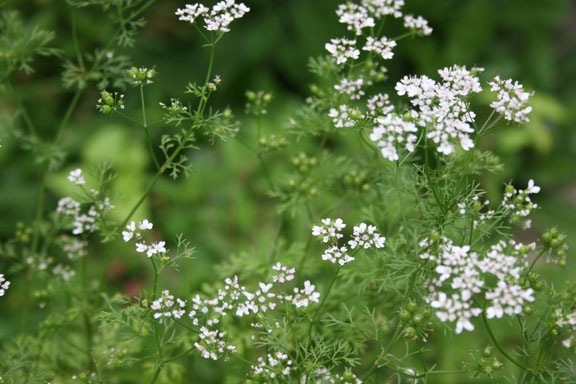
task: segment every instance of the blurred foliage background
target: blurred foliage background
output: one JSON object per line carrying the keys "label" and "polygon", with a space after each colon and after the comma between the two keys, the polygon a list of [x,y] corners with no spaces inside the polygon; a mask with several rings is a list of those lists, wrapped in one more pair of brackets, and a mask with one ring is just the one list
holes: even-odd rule
{"label": "blurred foliage background", "polygon": [[[498,195],[503,182],[512,180],[523,188],[531,178],[543,187],[537,202],[544,208],[536,213],[534,233],[547,226],[556,226],[568,235],[572,248],[576,250],[576,2],[563,0],[407,0],[406,12],[424,16],[435,30],[431,37],[400,41],[389,69],[390,87],[405,74],[426,74],[434,78],[439,68],[455,64],[486,67],[486,78],[498,74],[518,80],[529,90],[534,90],[532,122],[526,127],[508,126],[493,132],[482,144],[494,150],[506,165],[503,173],[484,178],[485,188]],[[175,182],[166,177],[158,184],[139,216],[151,218],[167,240],[182,232],[198,250],[197,259],[183,270],[184,279],[170,281],[176,291],[188,292],[213,279],[214,265],[236,253],[271,247],[278,216],[274,212],[257,158],[237,140],[193,154],[194,173],[189,177]],[[215,70],[224,80],[213,100],[217,106],[230,106],[242,123],[239,139],[252,137],[256,128],[253,120],[243,117],[246,89],[263,90],[274,94],[269,113],[260,123],[264,133],[278,133],[284,130],[293,111],[304,102],[314,78],[308,70],[308,58],[325,54],[324,43],[345,33],[334,12],[340,2],[333,0],[244,0],[252,11],[235,24],[217,47]],[[66,167],[49,177],[50,198],[45,205],[55,209],[57,199],[69,193],[66,174],[75,167],[87,169],[103,161],[112,162],[119,175],[114,185],[119,220],[127,214],[122,209],[123,201],[132,201],[139,196],[152,169],[143,140],[135,140],[134,128],[124,120],[99,115],[95,107],[99,89],[91,83],[83,96],[69,128],[62,135],[59,143],[66,151]],[[184,1],[162,0],[155,3],[143,14],[147,21],[131,47],[114,48],[114,55],[127,55],[134,66],[154,67],[158,73],[155,84],[148,89],[150,121],[160,117],[157,102],[183,96],[186,83],[203,79],[208,54],[195,30],[185,23],[179,22],[173,12],[184,5]],[[17,222],[33,222],[41,171],[28,152],[24,151],[6,129],[2,129],[0,157],[0,240],[13,236]],[[62,86],[62,62],[57,58],[39,58],[32,64],[36,71],[33,75],[19,74],[13,79],[17,92],[44,138],[52,138],[73,93]],[[62,50],[64,57],[73,55],[71,11],[63,0],[3,0],[3,6],[20,11],[29,29],[37,25],[56,32],[53,46]],[[74,9],[80,49],[87,52],[103,47],[114,28],[98,10],[91,8]],[[147,272],[145,261],[126,256],[107,271],[112,287],[116,283],[128,292],[136,289]],[[0,124],[7,128],[15,105],[0,94]],[[128,110],[138,104],[136,89],[125,89]],[[128,253],[128,247],[118,245],[107,248],[110,254]],[[567,271],[576,266],[576,262],[569,258]]]}
{"label": "blurred foliage background", "polygon": [[[433,36],[401,41],[389,69],[390,85],[406,74],[424,74],[435,76],[437,69],[454,64],[486,67],[486,78],[497,73],[517,80],[535,92],[532,120],[528,127],[508,126],[493,133],[484,144],[494,149],[507,165],[503,173],[485,180],[488,189],[496,193],[503,182],[512,180],[523,186],[531,177],[544,187],[540,203],[545,208],[536,215],[543,225],[557,225],[576,240],[576,3],[563,0],[487,0],[483,1],[441,0],[409,0],[405,12],[423,15],[434,29]],[[247,0],[251,12],[235,25],[218,46],[215,71],[223,77],[222,87],[214,96],[216,106],[230,106],[242,120],[246,89],[271,91],[274,98],[264,128],[269,133],[282,132],[292,111],[303,102],[314,79],[307,67],[309,57],[324,54],[324,43],[344,32],[334,12],[339,2],[298,0],[283,1]],[[235,143],[220,146],[214,153],[201,152],[193,177],[178,183],[167,180],[154,193],[149,209],[162,219],[167,233],[178,229],[195,234],[206,220],[217,222],[217,228],[199,233],[195,241],[211,255],[206,259],[219,258],[253,243],[249,235],[261,209],[249,196],[252,191],[250,176],[256,167],[254,159]],[[132,65],[154,67],[158,73],[156,84],[149,89],[150,110],[159,113],[156,102],[182,96],[186,82],[203,79],[208,51],[202,48],[199,36],[189,25],[177,21],[174,11],[185,4],[181,1],[163,0],[155,3],[143,14],[147,21],[132,47],[114,49],[115,55],[128,55]],[[130,197],[142,182],[149,166],[143,145],[131,140],[132,132],[123,120],[115,121],[98,115],[95,106],[99,91],[91,84],[83,97],[71,127],[61,138],[69,162],[79,166],[88,166],[103,160],[111,161],[123,175],[117,187],[120,194]],[[33,217],[38,171],[29,155],[18,148],[3,129],[0,177],[0,237],[5,238],[13,234],[15,221],[28,221]],[[62,64],[58,58],[41,58],[32,63],[37,72],[30,76],[22,74],[14,80],[20,96],[31,112],[31,117],[47,137],[51,137],[73,93],[62,87]],[[63,0],[5,0],[3,5],[21,12],[30,29],[35,25],[56,31],[54,46],[63,50],[65,57],[73,54],[71,10]],[[96,8],[74,9],[80,49],[87,52],[105,46],[114,28]],[[229,177],[230,184],[223,187],[219,196],[203,194],[213,190],[211,183],[220,183]],[[55,179],[63,180],[62,175],[53,180],[54,196],[65,192]],[[3,124],[8,124],[5,114],[10,112],[11,104],[3,99]],[[128,106],[138,104],[127,89]],[[245,123],[241,136],[254,128]]]}

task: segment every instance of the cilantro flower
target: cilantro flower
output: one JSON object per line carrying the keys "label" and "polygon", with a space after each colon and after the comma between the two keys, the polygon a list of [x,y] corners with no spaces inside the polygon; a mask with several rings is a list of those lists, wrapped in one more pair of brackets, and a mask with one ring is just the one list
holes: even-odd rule
{"label": "cilantro flower", "polygon": [[243,3],[236,4],[235,0],[224,0],[215,4],[211,9],[201,4],[188,4],[182,9],[178,9],[175,14],[179,16],[179,20],[186,21],[192,24],[199,18],[203,18],[204,22],[204,26],[207,31],[216,31],[221,33],[230,32],[229,26],[231,22],[244,16],[244,15],[251,10]]}

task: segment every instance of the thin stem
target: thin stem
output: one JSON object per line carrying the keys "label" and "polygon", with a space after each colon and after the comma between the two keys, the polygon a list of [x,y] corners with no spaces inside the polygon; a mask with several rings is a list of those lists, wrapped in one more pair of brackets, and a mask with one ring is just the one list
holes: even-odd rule
{"label": "thin stem", "polygon": [[71,102],[69,104],[63,119],[60,124],[56,135],[54,141],[55,142],[59,141],[61,135],[65,128],[68,124],[77,105],[83,92],[82,88],[77,88]]}
{"label": "thin stem", "polygon": [[144,94],[144,86],[141,84],[139,88],[140,92],[140,97],[142,112],[142,124],[144,128],[145,133],[149,152],[152,159],[157,170],[160,169],[160,165],[158,161],[154,152],[154,148],[152,142],[148,127],[146,113],[146,108]]}
{"label": "thin stem", "polygon": [[515,359],[506,352],[500,345],[498,341],[493,333],[489,324],[486,316],[485,311],[482,311],[482,319],[485,327],[494,345],[503,356],[515,365],[525,371],[530,371],[530,369]]}
{"label": "thin stem", "polygon": [[[192,126],[180,143],[165,162],[159,168],[142,195],[138,201],[131,210],[121,225],[123,229],[136,211],[145,200],[152,189],[160,177],[167,169],[185,147],[188,140],[192,135],[192,128],[196,127],[206,107],[208,99],[208,96],[202,96],[200,100]],[[214,46],[213,43],[210,47],[210,58],[204,85],[202,94],[206,95],[207,84],[211,76],[214,62]]]}

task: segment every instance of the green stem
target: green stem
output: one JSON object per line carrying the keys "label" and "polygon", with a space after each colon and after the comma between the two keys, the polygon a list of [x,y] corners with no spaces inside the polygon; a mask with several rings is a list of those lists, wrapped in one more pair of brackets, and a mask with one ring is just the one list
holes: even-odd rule
{"label": "green stem", "polygon": [[77,105],[83,92],[82,88],[77,88],[74,95],[72,100],[68,106],[63,119],[60,124],[54,141],[55,142],[59,141],[61,135],[65,128],[68,124]]}
{"label": "green stem", "polygon": [[[197,126],[203,114],[207,104],[208,98],[207,96],[201,96],[194,120],[190,129],[186,135],[169,157],[159,168],[142,195],[135,205],[131,210],[121,225],[121,228],[125,227],[128,222],[136,211],[145,200],[152,189],[160,177],[167,169],[185,147],[188,140],[193,134],[192,129]],[[210,45],[210,58],[202,94],[206,94],[207,85],[212,74],[214,59],[214,45]]]}
{"label": "green stem", "polygon": [[153,145],[149,131],[147,121],[146,112],[146,108],[144,94],[144,86],[141,84],[139,88],[140,92],[140,97],[142,112],[142,124],[144,128],[149,153],[155,166],[157,170],[160,169],[160,164],[159,164],[155,154]]}
{"label": "green stem", "polygon": [[494,345],[503,356],[515,365],[525,371],[530,371],[530,369],[515,359],[506,352],[500,345],[498,341],[492,331],[490,327],[486,316],[485,311],[482,311],[482,319],[485,327]]}

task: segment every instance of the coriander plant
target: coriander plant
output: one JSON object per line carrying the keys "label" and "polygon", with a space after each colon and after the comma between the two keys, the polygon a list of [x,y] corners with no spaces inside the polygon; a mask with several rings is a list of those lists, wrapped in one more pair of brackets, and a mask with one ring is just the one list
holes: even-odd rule
{"label": "coriander plant", "polygon": [[[555,228],[527,237],[541,189],[533,179],[523,186],[509,182],[496,194],[487,191],[482,180],[507,166],[483,145],[486,134],[508,124],[529,124],[533,92],[511,79],[484,76],[483,68],[460,62],[432,73],[403,73],[397,81],[391,80],[387,64],[395,59],[397,47],[434,32],[425,18],[404,12],[404,0],[356,0],[337,5],[335,15],[342,26],[340,35],[329,39],[308,64],[315,78],[309,97],[280,119],[285,125],[271,123],[274,95],[246,84],[246,113],[240,116],[212,100],[226,78],[218,75],[217,48],[251,8],[234,0],[219,1],[212,5],[188,4],[174,11],[173,19],[187,25],[201,41],[207,60],[203,68],[193,68],[203,80],[192,82],[182,72],[182,88],[167,99],[159,99],[155,88],[169,69],[135,63],[129,55],[153,0],[68,0],[72,46],[60,47],[55,33],[28,23],[15,11],[0,7],[0,88],[3,94],[2,139],[30,156],[38,183],[33,219],[10,224],[15,234],[0,245],[0,304],[1,316],[0,383],[385,383],[511,382],[528,383],[575,382],[573,350],[576,339],[576,284],[550,281],[539,270],[547,263],[561,269],[568,255],[565,236]],[[189,240],[190,227],[171,234],[153,219],[161,214],[158,201],[169,184],[178,188],[202,166],[202,155],[223,152],[229,146],[248,155],[229,160],[253,162],[244,191],[261,216],[247,236],[254,247],[223,256],[200,289],[191,290],[187,271],[201,265],[202,249]],[[90,169],[80,166],[73,153],[88,143],[68,141],[72,122],[85,116],[123,122],[148,160],[142,187],[133,183],[123,164],[103,161]],[[71,95],[57,127],[42,129],[18,88],[23,74],[30,77],[38,59],[62,60],[61,84]],[[87,51],[78,34],[77,14],[88,9],[112,27],[106,45]],[[111,273],[126,264],[141,275],[130,288],[115,286]],[[124,178],[133,191],[129,197],[117,192]],[[236,188],[222,172],[220,189]],[[227,218],[207,218],[206,229]],[[87,99],[100,118],[84,109]],[[194,207],[198,216],[207,207]]]}

